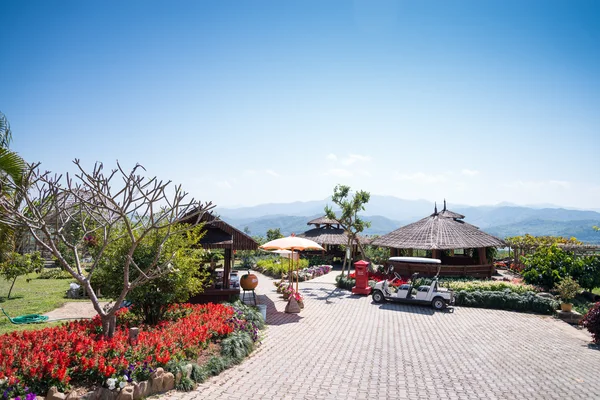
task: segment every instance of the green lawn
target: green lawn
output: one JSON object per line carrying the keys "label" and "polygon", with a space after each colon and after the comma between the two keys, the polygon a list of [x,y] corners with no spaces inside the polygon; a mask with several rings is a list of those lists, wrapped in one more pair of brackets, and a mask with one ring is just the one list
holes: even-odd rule
{"label": "green lawn", "polygon": [[592,292],[595,294],[600,295],[600,288],[595,288]]}
{"label": "green lawn", "polygon": [[[36,279],[38,274],[34,273],[26,276],[19,277],[16,282],[11,294],[11,298],[7,300],[7,296],[11,283],[0,279],[0,306],[12,317],[28,314],[43,314],[59,307],[67,301],[75,301],[64,297],[70,283],[74,281],[70,279]],[[53,325],[48,323],[27,325],[13,325],[0,311],[0,334],[16,330],[33,329],[37,329]],[[29,283],[26,279],[30,279]]]}

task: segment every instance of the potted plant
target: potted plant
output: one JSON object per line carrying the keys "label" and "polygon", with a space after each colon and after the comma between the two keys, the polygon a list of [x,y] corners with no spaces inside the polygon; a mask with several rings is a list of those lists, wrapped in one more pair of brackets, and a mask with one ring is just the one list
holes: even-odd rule
{"label": "potted plant", "polygon": [[294,297],[298,303],[299,306],[302,310],[304,307],[303,296],[298,292],[293,291],[295,292],[292,293],[292,297]]}
{"label": "potted plant", "polygon": [[561,301],[561,310],[565,312],[571,312],[573,306],[571,302],[581,290],[581,288],[578,283],[569,276],[567,276],[560,281],[556,288],[559,294]]}
{"label": "potted plant", "polygon": [[294,292],[294,290],[292,286],[290,286],[292,285],[288,286],[284,289],[282,291],[283,296],[284,300],[288,300],[290,297]]}

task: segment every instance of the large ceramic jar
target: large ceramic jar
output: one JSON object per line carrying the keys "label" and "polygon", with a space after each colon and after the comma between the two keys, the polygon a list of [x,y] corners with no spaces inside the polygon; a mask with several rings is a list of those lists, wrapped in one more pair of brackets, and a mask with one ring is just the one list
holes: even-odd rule
{"label": "large ceramic jar", "polygon": [[258,283],[258,279],[256,275],[249,273],[248,274],[242,275],[240,282],[242,289],[247,290],[252,290],[256,288]]}

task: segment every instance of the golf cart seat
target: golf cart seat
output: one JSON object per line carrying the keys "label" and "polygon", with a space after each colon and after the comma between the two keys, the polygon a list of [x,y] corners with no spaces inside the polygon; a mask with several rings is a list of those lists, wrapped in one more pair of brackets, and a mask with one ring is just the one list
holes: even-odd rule
{"label": "golf cart seat", "polygon": [[417,290],[419,291],[417,292],[428,292],[430,290],[430,286],[424,285],[420,286],[419,286]]}

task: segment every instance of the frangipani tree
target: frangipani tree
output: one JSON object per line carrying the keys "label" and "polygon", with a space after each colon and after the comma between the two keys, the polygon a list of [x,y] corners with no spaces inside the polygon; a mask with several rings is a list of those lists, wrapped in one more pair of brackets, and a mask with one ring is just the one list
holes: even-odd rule
{"label": "frangipani tree", "polygon": [[[89,173],[76,158],[77,171],[73,176],[69,174],[64,177],[39,171],[39,164],[31,165],[25,176],[26,185],[13,187],[23,197],[23,204],[15,211],[8,202],[0,201],[0,221],[11,226],[24,226],[41,247],[52,254],[60,264],[86,291],[96,311],[101,317],[104,335],[112,337],[115,327],[115,314],[129,291],[170,272],[173,255],[166,255],[162,253],[169,238],[191,229],[190,225],[179,224],[181,216],[201,218],[204,213],[215,207],[210,203],[203,203],[187,198],[187,194],[178,186],[153,178],[147,178],[137,174],[139,170],[146,170],[139,164],[127,173],[117,162],[117,168],[105,174],[101,163],[96,163]],[[124,260],[122,279],[122,289],[112,305],[106,309],[102,308],[97,294],[91,284],[91,278],[113,243],[124,239],[128,241],[129,250]],[[133,258],[134,252],[148,235],[160,235],[160,242],[151,262],[143,266],[138,265]],[[85,266],[82,260],[87,254],[90,240],[94,242],[93,261]]]}
{"label": "frangipani tree", "polygon": [[[351,187],[344,185],[336,185],[334,189],[334,193],[332,197],[332,202],[340,208],[340,215],[337,217],[331,207],[326,206],[325,211],[327,218],[337,220],[342,228],[346,231],[348,238],[348,249],[356,242],[362,254],[367,256],[360,241],[359,235],[362,231],[370,226],[370,222],[362,219],[357,213],[365,210],[365,205],[370,201],[370,194],[365,191],[356,191],[350,199]],[[343,277],[346,264],[346,258],[344,258],[342,273]]]}

